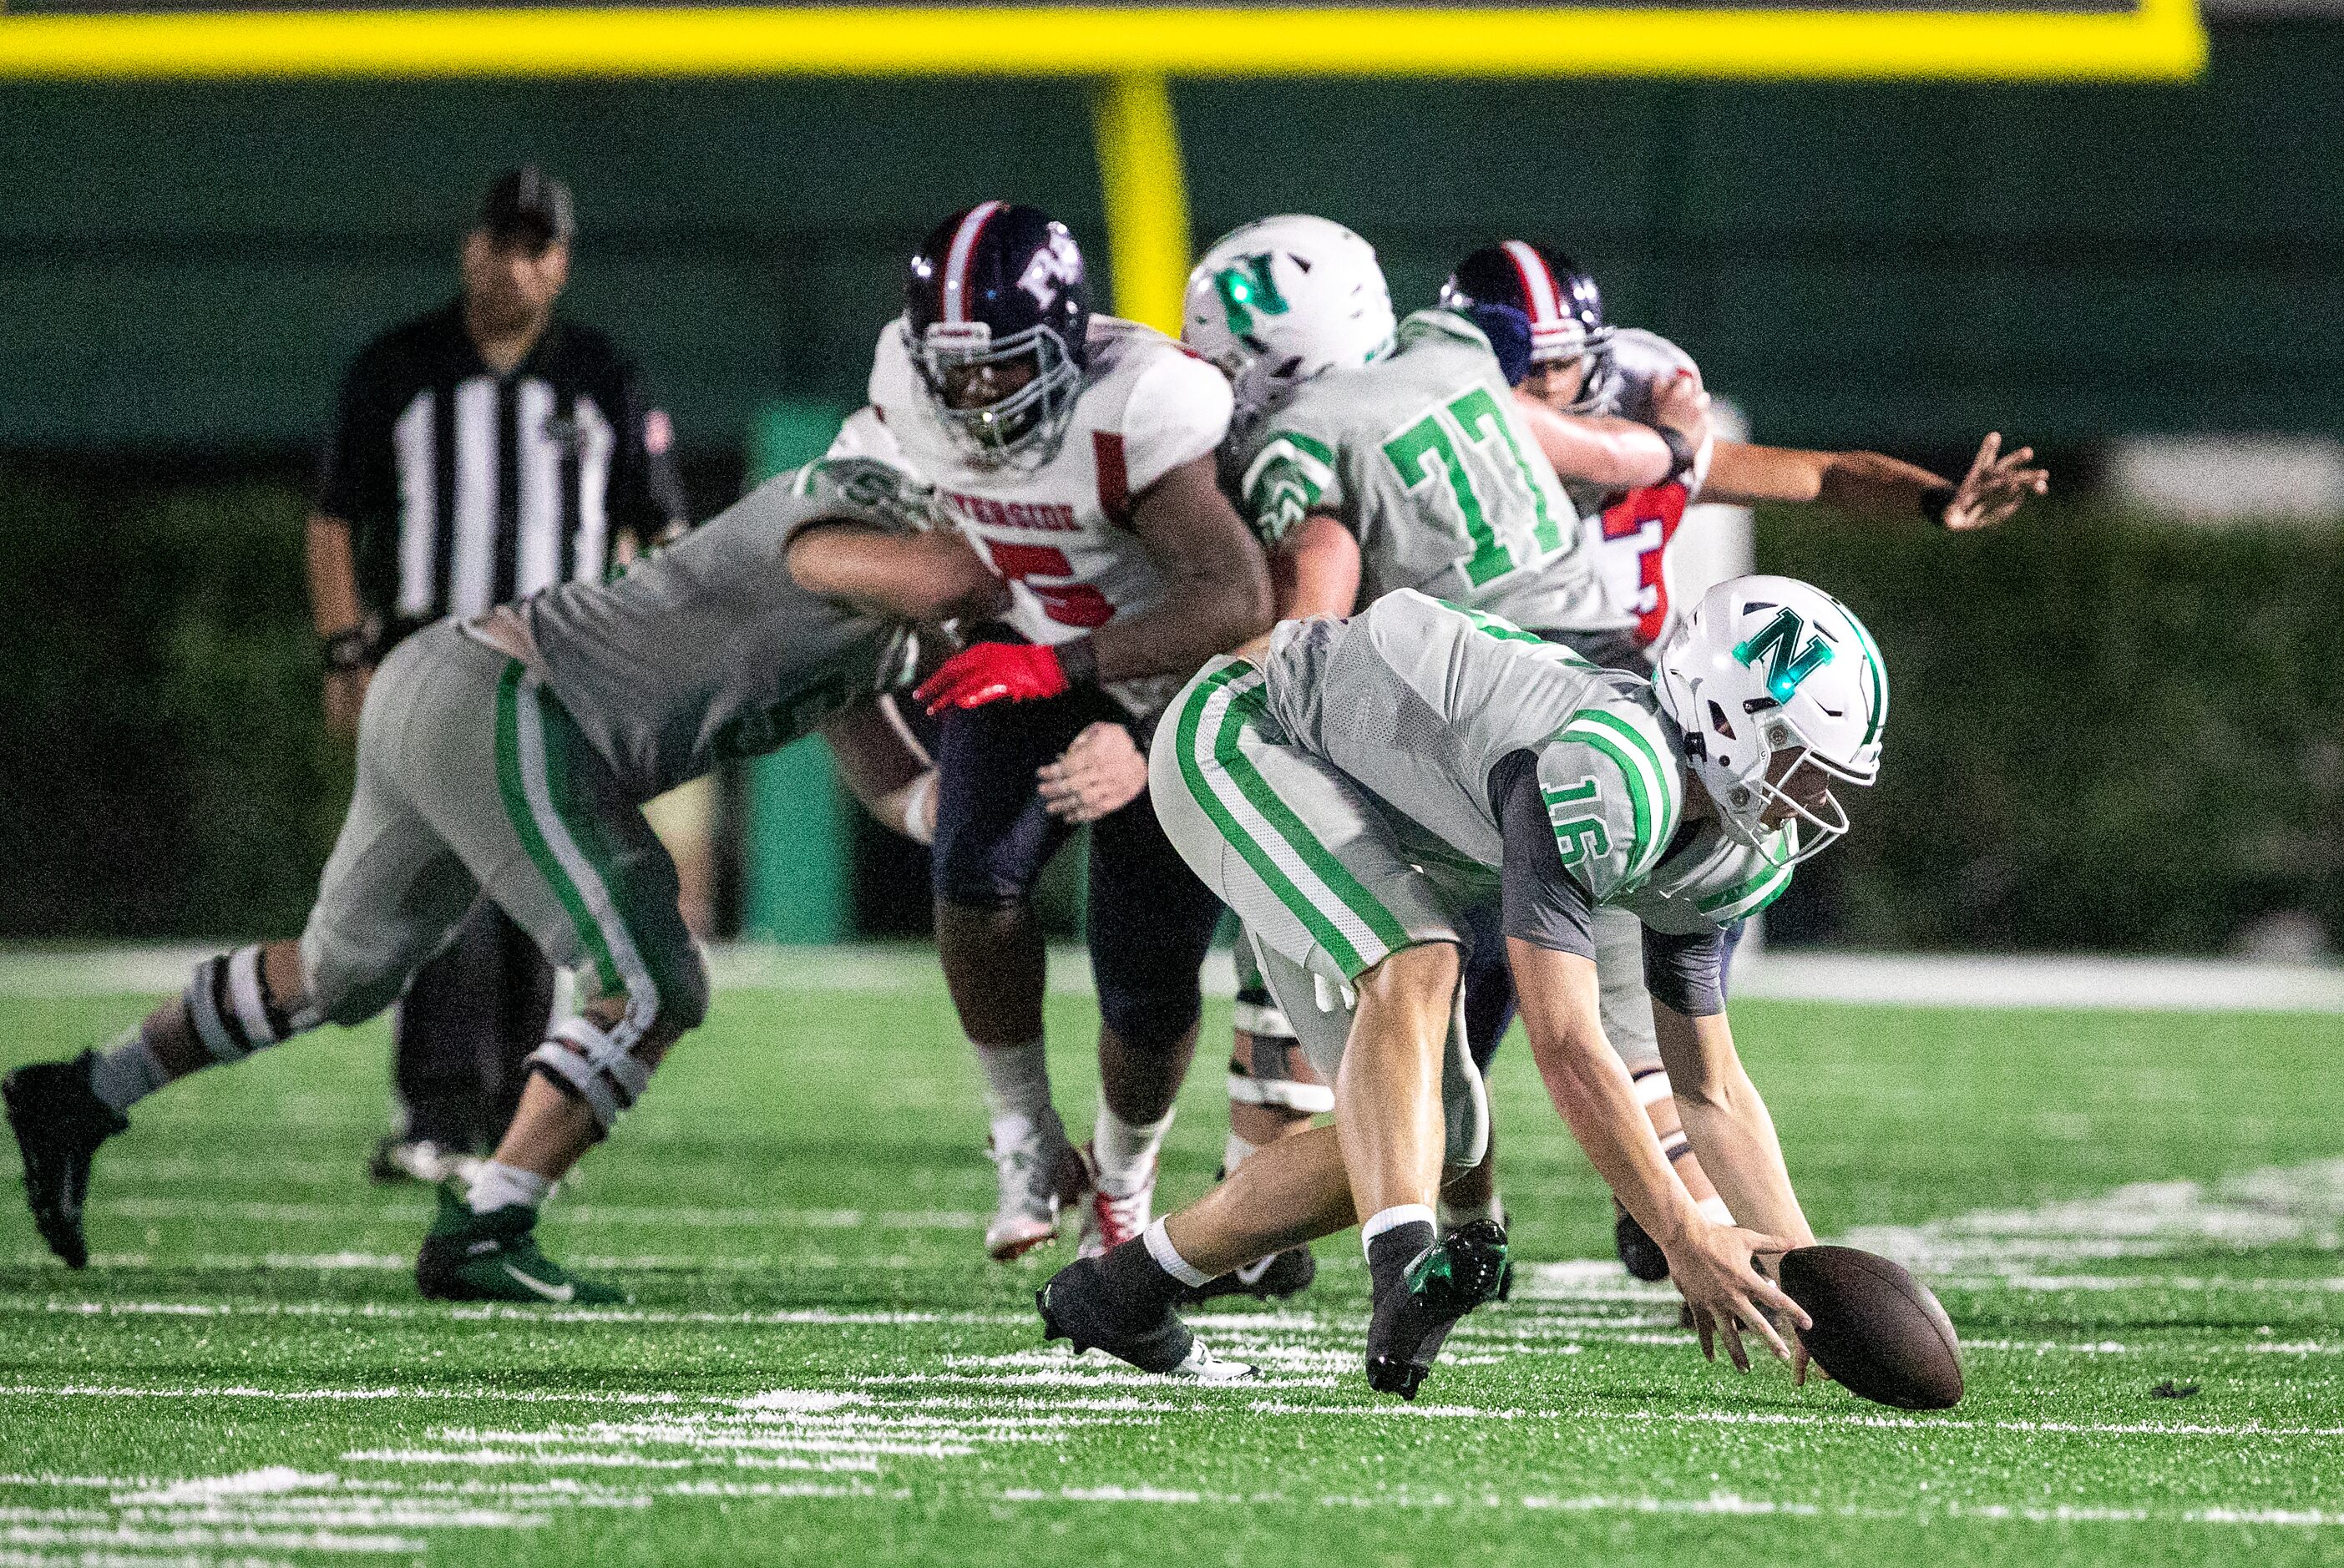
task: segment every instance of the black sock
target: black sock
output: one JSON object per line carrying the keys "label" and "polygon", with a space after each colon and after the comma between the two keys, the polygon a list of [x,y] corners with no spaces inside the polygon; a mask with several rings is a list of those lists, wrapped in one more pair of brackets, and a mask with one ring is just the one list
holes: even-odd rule
{"label": "black sock", "polygon": [[1152,1322],[1172,1308],[1185,1290],[1185,1284],[1158,1265],[1141,1237],[1113,1247],[1099,1259],[1100,1274],[1109,1302],[1118,1316],[1135,1322]]}
{"label": "black sock", "polygon": [[1369,1242],[1367,1253],[1374,1296],[1380,1298],[1394,1280],[1403,1279],[1415,1261],[1436,1244],[1437,1238],[1433,1225],[1424,1221],[1409,1221],[1389,1227]]}

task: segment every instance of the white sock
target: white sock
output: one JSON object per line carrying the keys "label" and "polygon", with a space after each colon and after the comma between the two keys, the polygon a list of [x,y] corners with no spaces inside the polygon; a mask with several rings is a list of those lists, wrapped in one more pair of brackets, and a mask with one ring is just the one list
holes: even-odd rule
{"label": "white sock", "polygon": [[1505,1223],[1502,1200],[1494,1190],[1486,1200],[1477,1204],[1460,1206],[1452,1204],[1444,1199],[1440,1205],[1442,1231],[1450,1231],[1475,1221],[1486,1219],[1503,1228]]}
{"label": "white sock", "polygon": [[1128,1197],[1152,1180],[1160,1147],[1175,1116],[1168,1111],[1154,1124],[1137,1125],[1126,1122],[1108,1107],[1102,1089],[1095,1125],[1093,1153],[1100,1191],[1112,1198]]}
{"label": "white sock", "polygon": [[96,1056],[91,1071],[91,1087],[98,1099],[117,1112],[124,1112],[170,1080],[167,1071],[144,1037],[143,1025],[126,1032]]}
{"label": "white sock", "polygon": [[1246,1159],[1258,1151],[1258,1146],[1231,1130],[1225,1142],[1223,1164],[1224,1176],[1233,1175]]}
{"label": "white sock", "polygon": [[1040,1040],[1012,1046],[972,1045],[985,1084],[985,1092],[995,1145],[1005,1148],[1025,1140],[1049,1118],[1052,1107],[1044,1043]]}
{"label": "white sock", "polygon": [[1371,1245],[1376,1238],[1397,1226],[1412,1223],[1421,1223],[1429,1227],[1436,1226],[1436,1217],[1432,1207],[1422,1204],[1401,1204],[1384,1209],[1368,1219],[1360,1228],[1363,1251]]}
{"label": "white sock", "polygon": [[551,1195],[556,1183],[551,1179],[522,1168],[491,1160],[481,1163],[470,1192],[470,1206],[475,1213],[484,1214],[516,1205],[531,1208],[541,1207]]}
{"label": "white sock", "polygon": [[1150,1256],[1164,1271],[1181,1283],[1192,1287],[1206,1284],[1210,1277],[1188,1263],[1170,1241],[1165,1221],[1159,1219],[1152,1222],[1143,1233],[1143,1241]]}

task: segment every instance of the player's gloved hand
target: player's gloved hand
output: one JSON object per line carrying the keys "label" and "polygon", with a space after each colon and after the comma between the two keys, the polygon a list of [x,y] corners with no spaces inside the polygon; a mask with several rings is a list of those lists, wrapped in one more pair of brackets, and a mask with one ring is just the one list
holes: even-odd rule
{"label": "player's gloved hand", "polygon": [[1043,644],[978,642],[952,656],[913,693],[932,717],[949,708],[971,709],[998,701],[1044,700],[1066,693],[1070,683],[1056,648]]}
{"label": "player's gloved hand", "polygon": [[1743,1326],[1763,1340],[1777,1358],[1790,1362],[1793,1356],[1770,1320],[1778,1316],[1801,1328],[1812,1326],[1809,1317],[1756,1266],[1756,1257],[1790,1251],[1792,1244],[1758,1232],[1703,1221],[1663,1247],[1673,1280],[1690,1306],[1704,1357],[1714,1361],[1716,1340],[1723,1338],[1735,1369],[1747,1372],[1752,1365],[1740,1337]]}
{"label": "player's gloved hand", "polygon": [[1097,721],[1084,728],[1060,757],[1038,769],[1038,792],[1047,812],[1073,824],[1095,822],[1136,799],[1147,786],[1147,762],[1127,726],[1109,721]]}

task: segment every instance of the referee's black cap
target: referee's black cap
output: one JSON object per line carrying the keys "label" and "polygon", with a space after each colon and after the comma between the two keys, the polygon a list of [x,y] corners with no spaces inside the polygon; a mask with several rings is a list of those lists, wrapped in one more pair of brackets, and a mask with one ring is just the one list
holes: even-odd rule
{"label": "referee's black cap", "polygon": [[571,194],[566,184],[533,163],[503,172],[490,185],[481,200],[479,227],[493,238],[501,241],[522,241],[541,249],[555,243],[568,241],[575,231]]}

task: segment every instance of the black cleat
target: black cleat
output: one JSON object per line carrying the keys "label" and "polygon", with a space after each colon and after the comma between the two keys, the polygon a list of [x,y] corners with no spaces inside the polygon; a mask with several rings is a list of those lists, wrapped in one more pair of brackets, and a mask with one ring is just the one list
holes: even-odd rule
{"label": "black cleat", "polygon": [[1250,1365],[1219,1360],[1203,1344],[1168,1306],[1153,1317],[1141,1318],[1119,1310],[1109,1299],[1098,1259],[1082,1259],[1054,1276],[1035,1296],[1048,1340],[1066,1339],[1077,1353],[1098,1349],[1147,1372],[1211,1382],[1233,1381],[1252,1376]]}
{"label": "black cleat", "polygon": [[1463,1225],[1422,1255],[1377,1299],[1368,1334],[1367,1374],[1370,1388],[1412,1401],[1453,1325],[1475,1308],[1495,1298],[1505,1278],[1507,1257],[1505,1232],[1497,1223],[1484,1219]]}
{"label": "black cleat", "polygon": [[89,1255],[83,1229],[83,1212],[94,1152],[106,1138],[126,1128],[128,1119],[96,1098],[89,1083],[96,1053],[86,1051],[70,1062],[34,1064],[16,1068],[0,1081],[0,1098],[20,1150],[27,1204],[44,1239],[53,1252],[73,1269],[86,1267]]}
{"label": "black cleat", "polygon": [[1308,1288],[1315,1279],[1316,1262],[1307,1244],[1270,1255],[1189,1289],[1181,1300],[1192,1303],[1245,1294],[1267,1302],[1285,1300]]}
{"label": "black cleat", "polygon": [[1632,1214],[1615,1205],[1615,1246],[1620,1258],[1631,1277],[1644,1282],[1656,1283],[1670,1278],[1669,1263],[1664,1253]]}

